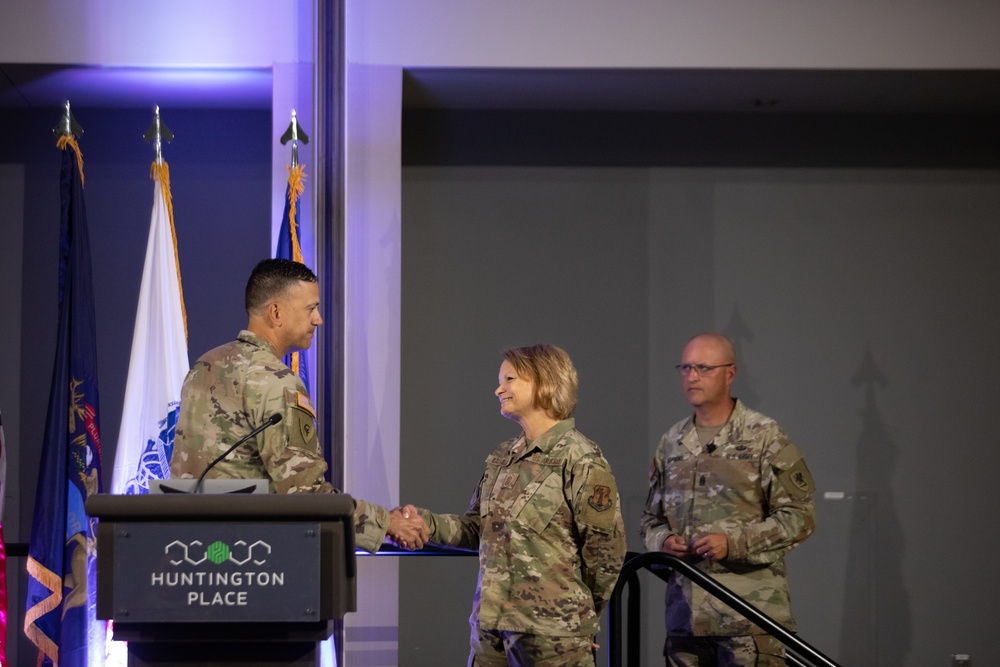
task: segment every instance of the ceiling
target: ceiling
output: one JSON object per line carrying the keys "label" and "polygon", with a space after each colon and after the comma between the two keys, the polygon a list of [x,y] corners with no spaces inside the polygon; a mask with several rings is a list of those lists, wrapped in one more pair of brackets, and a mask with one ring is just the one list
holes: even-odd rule
{"label": "ceiling", "polygon": [[[582,69],[410,68],[404,70],[403,107],[407,109],[489,109],[699,112],[870,113],[959,113],[1000,114],[1000,70],[809,70],[679,69]],[[272,86],[270,69],[172,69],[84,67],[55,65],[0,64],[0,107],[29,108],[59,107],[68,99],[74,107],[154,107],[266,109],[272,106]]]}

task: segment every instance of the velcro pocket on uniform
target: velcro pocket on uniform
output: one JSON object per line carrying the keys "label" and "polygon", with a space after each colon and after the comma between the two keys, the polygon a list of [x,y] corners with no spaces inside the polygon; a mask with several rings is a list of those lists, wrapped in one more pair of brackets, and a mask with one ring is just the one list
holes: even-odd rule
{"label": "velcro pocket on uniform", "polygon": [[582,503],[576,510],[578,522],[590,526],[601,533],[610,533],[614,529],[617,513],[615,505],[618,499],[617,489],[614,477],[609,471],[594,467],[589,473]]}
{"label": "velcro pocket on uniform", "polygon": [[798,500],[806,498],[815,491],[815,483],[800,451],[794,444],[789,444],[772,460],[772,465],[781,484],[793,499]]}
{"label": "velcro pocket on uniform", "polygon": [[561,479],[560,475],[552,474],[554,469],[545,467],[541,470],[536,478],[529,483],[511,507],[511,515],[516,517],[518,521],[527,526],[537,533],[542,533],[563,502],[563,495]]}

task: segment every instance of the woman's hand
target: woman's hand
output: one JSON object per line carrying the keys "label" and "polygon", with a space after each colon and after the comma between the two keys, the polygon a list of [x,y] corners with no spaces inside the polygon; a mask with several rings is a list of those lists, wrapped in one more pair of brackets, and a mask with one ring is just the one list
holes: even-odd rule
{"label": "woman's hand", "polygon": [[410,551],[422,549],[429,536],[429,528],[415,507],[411,505],[401,506],[390,511],[390,523],[386,535],[389,540],[397,546]]}

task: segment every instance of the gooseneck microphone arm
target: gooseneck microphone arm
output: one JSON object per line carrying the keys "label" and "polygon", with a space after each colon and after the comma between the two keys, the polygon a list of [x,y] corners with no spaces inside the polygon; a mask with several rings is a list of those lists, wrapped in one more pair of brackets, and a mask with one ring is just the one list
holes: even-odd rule
{"label": "gooseneck microphone arm", "polygon": [[266,429],[282,420],[282,413],[273,413],[259,426],[254,429],[231,446],[221,455],[211,462],[199,477],[191,493],[196,494],[201,493],[204,480],[208,472],[238,447],[257,435]]}

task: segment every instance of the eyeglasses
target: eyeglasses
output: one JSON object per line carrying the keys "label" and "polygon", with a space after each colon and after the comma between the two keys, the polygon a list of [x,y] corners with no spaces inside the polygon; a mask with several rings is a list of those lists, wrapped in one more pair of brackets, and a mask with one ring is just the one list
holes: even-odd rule
{"label": "eyeglasses", "polygon": [[680,364],[675,366],[675,369],[683,376],[687,376],[692,370],[695,371],[696,375],[701,376],[721,367],[734,366],[734,363],[727,363],[725,364],[710,365],[700,364]]}

